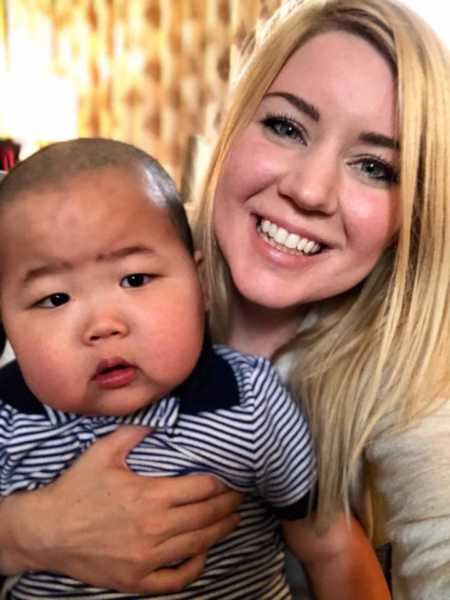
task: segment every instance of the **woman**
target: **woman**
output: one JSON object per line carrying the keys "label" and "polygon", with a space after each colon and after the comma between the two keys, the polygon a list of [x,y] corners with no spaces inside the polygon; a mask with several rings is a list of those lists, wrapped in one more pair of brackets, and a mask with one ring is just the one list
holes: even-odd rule
{"label": "woman", "polygon": [[[307,0],[286,3],[269,23],[244,67],[236,86],[207,179],[205,197],[196,216],[209,273],[211,313],[216,337],[239,349],[274,357],[309,413],[320,459],[317,528],[326,528],[343,508],[350,507],[358,513],[375,545],[392,543],[394,598],[446,598],[450,589],[450,545],[447,540],[450,490],[445,478],[450,462],[447,440],[450,427],[448,346],[450,273],[446,259],[450,245],[450,160],[446,137],[450,117],[449,56],[426,26],[406,9],[388,0]],[[201,568],[201,555],[188,562],[184,572],[168,581],[166,571],[149,574],[154,568],[177,558],[199,554],[234,525],[230,512],[238,500],[209,478],[144,484],[121,466],[126,453],[139,439],[139,433],[126,430],[102,441],[52,487],[7,499],[0,508],[0,521],[8,525],[0,535],[0,565],[4,572],[51,566],[97,584],[146,591],[177,589]],[[133,527],[145,508],[150,515],[140,548]],[[99,533],[114,524],[123,536],[120,546]],[[102,524],[89,517],[100,501],[105,508]],[[188,551],[195,527],[202,528],[201,543]],[[40,516],[36,533],[28,521],[32,512]],[[126,564],[118,546],[126,548],[132,558]],[[98,557],[101,543],[106,557]]]}
{"label": "woman", "polygon": [[376,544],[393,543],[394,597],[435,598],[450,595],[450,546],[446,541],[450,489],[441,481],[450,464],[450,453],[443,447],[450,431],[449,317],[450,159],[446,134],[450,115],[449,56],[426,26],[401,6],[384,0],[288,3],[268,26],[237,84],[213,159],[197,221],[209,268],[211,314],[217,337],[242,350],[275,356],[287,371],[287,379],[308,410],[320,459],[318,525],[327,526],[343,505],[355,509]]}

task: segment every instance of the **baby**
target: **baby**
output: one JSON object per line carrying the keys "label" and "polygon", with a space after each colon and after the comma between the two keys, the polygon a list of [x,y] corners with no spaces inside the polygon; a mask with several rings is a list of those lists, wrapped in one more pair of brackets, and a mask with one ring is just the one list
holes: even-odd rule
{"label": "baby", "polygon": [[[242,598],[252,600],[291,598],[283,570],[283,551],[278,518],[289,547],[301,561],[314,557],[314,569],[320,568],[330,590],[322,597],[351,598],[332,586],[346,578],[337,561],[324,550],[316,554],[314,536],[302,536],[302,519],[307,516],[311,490],[315,481],[315,464],[309,428],[297,404],[291,399],[267,360],[211,345],[205,330],[205,310],[200,280],[201,255],[194,253],[189,227],[175,185],[156,160],[131,145],[104,139],[80,139],[47,146],[16,166],[0,184],[0,316],[17,360],[0,371],[0,497],[51,483],[95,441],[125,423],[151,427],[153,432],[128,455],[129,468],[145,476],[177,476],[192,472],[214,472],[230,486],[248,495],[240,510],[240,527],[210,550],[203,575],[185,591],[163,598]],[[56,573],[27,572],[10,582],[7,598],[133,598],[137,595],[97,589]],[[350,597],[374,598],[366,588]],[[375,569],[369,549],[368,570]]]}

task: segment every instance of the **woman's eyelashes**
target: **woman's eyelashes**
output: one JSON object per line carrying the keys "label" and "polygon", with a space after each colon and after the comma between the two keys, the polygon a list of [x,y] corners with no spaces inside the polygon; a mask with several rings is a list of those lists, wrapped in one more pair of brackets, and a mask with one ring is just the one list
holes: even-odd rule
{"label": "woman's eyelashes", "polygon": [[286,115],[269,113],[261,120],[262,126],[276,136],[283,139],[290,140],[301,143],[302,145],[306,145],[307,141],[307,136],[304,127],[297,121]]}
{"label": "woman's eyelashes", "polygon": [[[379,185],[394,185],[399,183],[399,173],[395,166],[383,157],[370,155],[353,158],[348,164],[359,171],[364,178],[368,179],[371,183],[375,183]],[[269,131],[271,135],[275,135],[277,138],[298,143],[305,146],[308,144],[308,136],[304,126],[290,116],[282,114],[269,113],[260,120],[260,122],[265,130]]]}
{"label": "woman's eyelashes", "polygon": [[360,171],[362,175],[372,181],[381,185],[394,185],[399,183],[399,174],[397,169],[388,161],[381,157],[369,156],[362,156],[351,160],[349,163],[350,166]]}

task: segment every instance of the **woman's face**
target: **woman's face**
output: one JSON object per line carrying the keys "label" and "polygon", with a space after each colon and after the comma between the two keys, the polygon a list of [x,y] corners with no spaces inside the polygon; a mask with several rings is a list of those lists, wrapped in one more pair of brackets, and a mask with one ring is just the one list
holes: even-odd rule
{"label": "woman's face", "polygon": [[215,233],[239,294],[251,302],[267,308],[289,309],[297,305],[330,297],[350,289],[368,275],[397,231],[399,224],[398,150],[395,82],[388,63],[373,47],[361,38],[344,32],[327,32],[311,39],[293,54],[279,73],[258,107],[250,123],[234,141],[220,177],[215,198],[214,219]]}

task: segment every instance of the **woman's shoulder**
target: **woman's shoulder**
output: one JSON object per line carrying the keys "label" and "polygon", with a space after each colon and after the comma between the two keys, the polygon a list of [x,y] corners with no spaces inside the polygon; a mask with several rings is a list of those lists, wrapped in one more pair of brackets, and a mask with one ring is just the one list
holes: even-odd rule
{"label": "woman's shoulder", "polygon": [[406,426],[377,436],[367,447],[365,453],[366,462],[376,490],[382,495],[387,513],[388,526],[397,523],[418,520],[427,520],[434,515],[447,515],[450,519],[450,400],[442,403],[437,409]]}
{"label": "woman's shoulder", "polygon": [[[388,416],[380,425],[379,434],[374,436],[366,451],[367,458],[374,460],[396,460],[395,451],[401,449],[410,450],[413,456],[437,451],[440,454],[444,453],[450,457],[450,447],[448,443],[450,432],[450,399],[445,399],[433,410],[401,426],[396,423],[395,415]],[[442,443],[444,439],[448,441],[444,444]]]}
{"label": "woman's shoulder", "polygon": [[383,533],[384,540],[393,543],[393,577],[396,585],[405,590],[405,596],[414,600],[433,597],[446,598],[450,585],[450,542],[448,536],[450,524],[450,413],[450,400],[442,402],[438,409],[421,417],[406,427],[379,435],[366,449],[368,475],[377,497],[381,499],[381,512],[376,515],[377,526]]}
{"label": "woman's shoulder", "polygon": [[442,491],[446,502],[450,502],[450,463],[450,400],[447,400],[432,412],[421,417],[402,427],[393,425],[374,437],[367,446],[364,453],[366,465],[374,477],[373,483],[378,490],[387,499],[387,504],[398,504],[397,508],[401,513],[413,504],[420,505],[420,513],[424,507],[425,499],[430,499],[432,505],[439,503],[439,495]]}

